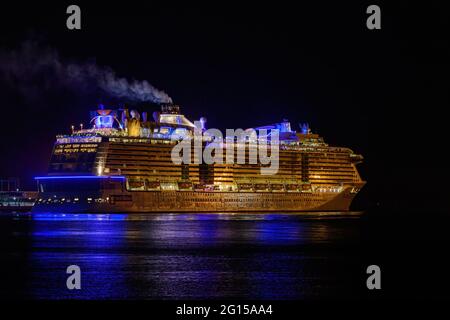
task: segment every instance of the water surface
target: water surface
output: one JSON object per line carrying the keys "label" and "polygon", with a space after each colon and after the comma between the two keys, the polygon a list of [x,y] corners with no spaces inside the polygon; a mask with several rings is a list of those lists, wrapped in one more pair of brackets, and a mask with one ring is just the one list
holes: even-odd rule
{"label": "water surface", "polygon": [[[82,214],[9,214],[0,216],[1,264],[7,277],[0,289],[0,298],[27,299],[261,299],[304,299],[357,297],[365,283],[363,278],[361,221],[359,217],[321,216],[305,216],[286,214]],[[69,291],[66,287],[66,267],[75,264],[81,268],[82,278],[82,289]]]}

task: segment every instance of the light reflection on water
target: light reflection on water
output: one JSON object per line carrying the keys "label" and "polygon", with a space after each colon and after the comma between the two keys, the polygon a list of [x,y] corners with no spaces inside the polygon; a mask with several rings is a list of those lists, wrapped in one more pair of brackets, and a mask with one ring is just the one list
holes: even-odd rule
{"label": "light reflection on water", "polygon": [[[77,298],[90,299],[193,299],[216,298],[283,299],[314,298],[328,296],[354,295],[356,290],[352,285],[350,271],[358,267],[360,234],[359,219],[351,218],[304,216],[283,214],[67,214],[39,213],[12,216],[18,224],[28,224],[27,231],[11,237],[16,240],[21,237],[29,240],[30,246],[27,250],[28,283],[22,295],[29,298],[48,299]],[[66,290],[66,267],[72,264],[80,266],[82,273],[82,290]]]}

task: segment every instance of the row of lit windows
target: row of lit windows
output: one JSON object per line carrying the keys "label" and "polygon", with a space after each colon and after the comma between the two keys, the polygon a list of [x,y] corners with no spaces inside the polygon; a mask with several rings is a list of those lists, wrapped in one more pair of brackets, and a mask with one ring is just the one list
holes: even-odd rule
{"label": "row of lit windows", "polygon": [[[69,198],[71,197],[61,197],[59,198],[55,196],[54,197],[46,198],[40,198],[36,201],[40,204],[76,204],[80,203],[80,197]],[[87,197],[82,199],[81,200],[86,202],[90,204],[91,203],[109,203],[110,201],[110,197],[102,198]]]}

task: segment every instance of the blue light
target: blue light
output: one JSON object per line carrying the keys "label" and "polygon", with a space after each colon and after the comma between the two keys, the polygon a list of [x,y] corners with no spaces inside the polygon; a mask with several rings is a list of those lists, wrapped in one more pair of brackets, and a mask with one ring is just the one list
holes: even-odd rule
{"label": "blue light", "polygon": [[36,177],[33,179],[38,180],[43,180],[62,179],[116,179],[125,180],[125,176],[42,176],[40,177]]}
{"label": "blue light", "polygon": [[106,116],[97,116],[95,119],[95,124],[97,128],[112,128],[113,126],[114,119],[112,115],[108,115]]}
{"label": "blue light", "polygon": [[307,123],[303,124],[300,124],[300,126],[302,134],[306,134],[310,133],[309,124]]}
{"label": "blue light", "polygon": [[[128,215],[126,214],[115,213],[111,214],[92,214],[88,213],[76,214],[72,213],[66,214],[60,213],[38,212],[32,214],[31,217],[33,220],[44,221],[50,220],[65,221],[102,221],[106,220],[111,221],[122,221],[127,219]],[[49,233],[50,236],[53,233]]]}

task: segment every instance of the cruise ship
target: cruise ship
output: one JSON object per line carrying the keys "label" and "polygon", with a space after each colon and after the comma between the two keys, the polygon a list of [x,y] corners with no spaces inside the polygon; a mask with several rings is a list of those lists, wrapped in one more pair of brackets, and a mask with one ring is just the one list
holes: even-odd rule
{"label": "cruise ship", "polygon": [[[251,128],[256,132],[278,132],[278,170],[270,175],[261,174],[261,169],[268,164],[233,161],[226,161],[208,164],[197,159],[191,163],[174,163],[172,155],[173,148],[187,137],[192,137],[196,130],[207,133],[205,117],[193,123],[181,114],[179,105],[163,104],[160,111],[153,112],[151,120],[148,113],[125,109],[108,109],[102,106],[91,112],[90,124],[85,127],[76,128],[72,125],[71,134],[57,135],[46,176],[36,177],[39,192],[33,212],[91,213],[212,212],[294,212],[328,211],[340,212],[349,210],[351,202],[366,182],[361,179],[356,167],[364,158],[348,148],[329,146],[320,135],[312,132],[307,124],[300,125],[297,132],[287,120],[261,127]],[[225,139],[219,143],[227,150],[244,147],[245,156],[249,154],[250,146],[258,142],[261,136],[244,136],[244,138]],[[201,149],[217,141],[206,134],[201,137]],[[269,140],[268,145],[275,143]]]}

